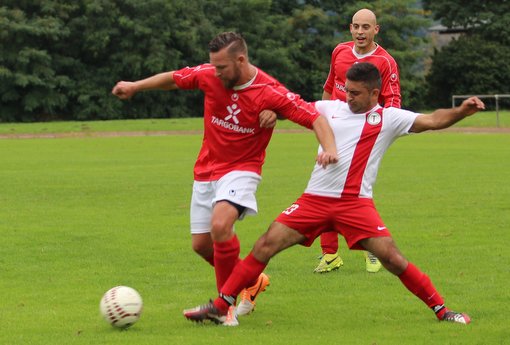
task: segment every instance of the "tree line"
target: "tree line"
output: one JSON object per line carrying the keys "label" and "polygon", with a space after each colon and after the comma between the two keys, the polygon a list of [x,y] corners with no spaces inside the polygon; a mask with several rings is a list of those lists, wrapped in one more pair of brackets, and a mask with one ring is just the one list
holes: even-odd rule
{"label": "tree line", "polygon": [[[505,82],[510,75],[510,64],[505,62],[510,52],[510,18],[499,14],[508,12],[510,5],[507,0],[465,1],[459,4],[453,1],[380,0],[372,1],[304,0],[92,0],[3,0],[0,6],[0,122],[63,120],[99,120],[103,119],[202,116],[202,94],[197,91],[150,92],[138,94],[130,101],[122,102],[110,95],[111,88],[118,80],[135,80],[161,72],[208,62],[207,43],[221,31],[236,31],[242,33],[248,42],[250,57],[253,63],[276,77],[288,87],[308,100],[320,100],[323,85],[328,73],[332,49],[340,42],[352,40],[348,28],[352,16],[359,8],[371,8],[377,15],[381,30],[376,40],[394,56],[399,64],[404,107],[417,110],[448,105],[451,93],[504,93],[509,91]],[[464,34],[439,51],[433,51],[427,33],[433,19],[449,27],[463,28]]]}

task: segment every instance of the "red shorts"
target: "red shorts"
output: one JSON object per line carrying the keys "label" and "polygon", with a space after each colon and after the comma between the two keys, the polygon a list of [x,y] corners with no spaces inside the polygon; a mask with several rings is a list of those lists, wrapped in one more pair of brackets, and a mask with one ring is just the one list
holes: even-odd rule
{"label": "red shorts", "polygon": [[359,245],[359,241],[367,238],[391,236],[374,206],[373,200],[365,198],[353,198],[345,199],[320,196],[305,193],[293,204],[279,215],[275,220],[297,231],[307,238],[301,244],[305,246],[310,246],[313,242],[321,233],[329,231],[335,231],[343,235],[350,249],[365,249]]}

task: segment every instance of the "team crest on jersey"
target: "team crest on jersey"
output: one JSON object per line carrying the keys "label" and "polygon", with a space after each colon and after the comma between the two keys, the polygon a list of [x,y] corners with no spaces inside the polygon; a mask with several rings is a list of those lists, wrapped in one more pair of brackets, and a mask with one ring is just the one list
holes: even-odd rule
{"label": "team crest on jersey", "polygon": [[288,94],[286,95],[289,100],[292,101],[294,100],[296,96],[295,95],[294,93],[288,92],[290,93],[286,93]]}
{"label": "team crest on jersey", "polygon": [[392,82],[398,81],[397,80],[397,75],[396,73],[392,73],[390,76],[391,83]]}
{"label": "team crest on jersey", "polygon": [[231,96],[232,101],[234,102],[238,101],[239,97],[240,96],[236,93],[233,93]]}
{"label": "team crest on jersey", "polygon": [[381,123],[381,115],[377,112],[373,112],[369,114],[368,115],[366,121],[371,125],[377,125]]}

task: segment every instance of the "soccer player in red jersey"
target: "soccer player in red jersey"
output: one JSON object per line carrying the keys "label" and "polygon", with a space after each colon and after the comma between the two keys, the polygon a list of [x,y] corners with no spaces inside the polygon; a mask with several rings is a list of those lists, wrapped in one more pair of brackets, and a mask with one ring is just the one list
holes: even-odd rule
{"label": "soccer player in red jersey", "polygon": [[[332,131],[326,119],[318,113],[313,105],[302,100],[299,95],[291,92],[275,79],[250,63],[246,42],[241,35],[230,31],[217,35],[209,44],[210,63],[157,74],[149,78],[133,82],[121,81],[114,86],[112,93],[122,99],[129,99],[137,92],[148,90],[200,89],[204,94],[204,135],[201,149],[194,167],[194,181],[190,212],[192,243],[193,250],[214,267],[218,292],[239,259],[240,246],[238,238],[234,231],[234,223],[245,216],[257,213],[256,190],[260,180],[265,151],[273,132],[270,120],[262,115],[264,110],[271,110],[297,123],[314,131],[324,151],[317,156],[317,160],[323,167],[338,160]],[[270,283],[266,275],[262,274],[252,282],[257,288],[248,289],[239,306],[239,314],[248,313],[253,309],[255,296]]]}
{"label": "soccer player in red jersey", "polygon": [[[350,28],[353,41],[338,44],[332,54],[329,74],[324,86],[323,100],[338,99],[346,102],[346,91],[345,86],[347,70],[355,63],[368,62],[376,66],[382,78],[382,84],[378,102],[384,107],[401,107],[400,81],[397,63],[389,53],[378,44],[374,40],[380,28],[377,23],[376,16],[371,10],[361,9],[354,14]],[[338,253],[338,234],[334,232],[325,232],[321,236],[322,257],[314,272],[325,273],[337,269],[344,264]],[[371,252],[365,252],[366,270],[374,274],[380,270],[381,264],[377,258]]]}
{"label": "soccer player in red jersey", "polygon": [[295,244],[310,246],[322,232],[333,230],[344,237],[350,249],[370,251],[376,255],[387,270],[397,276],[405,287],[434,311],[438,320],[467,324],[471,321],[468,315],[452,311],[445,307],[443,299],[428,277],[402,255],[377,211],[372,200],[372,193],[380,163],[385,152],[395,139],[408,134],[446,128],[485,107],[482,101],[476,97],[467,98],[459,107],[448,109],[439,109],[429,114],[421,114],[393,107],[383,108],[378,103],[381,80],[377,67],[369,63],[359,63],[352,66],[347,73],[346,88],[347,102],[336,100],[317,101],[315,106],[328,121],[333,129],[340,161],[323,169],[316,164],[305,191],[298,200],[280,214],[255,244],[249,255],[237,264],[215,300],[201,306],[184,311],[184,316],[193,321],[211,320],[225,325],[234,326],[238,324],[237,317],[226,313],[239,292],[261,273],[274,255]]}

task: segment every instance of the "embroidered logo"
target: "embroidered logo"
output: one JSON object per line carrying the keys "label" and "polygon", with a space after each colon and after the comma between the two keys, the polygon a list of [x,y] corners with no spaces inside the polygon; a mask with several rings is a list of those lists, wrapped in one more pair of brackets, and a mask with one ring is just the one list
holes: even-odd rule
{"label": "embroidered logo", "polygon": [[373,112],[369,114],[368,113],[366,121],[371,125],[375,125],[373,126],[380,124],[381,120],[381,116],[380,114],[376,112]]}

